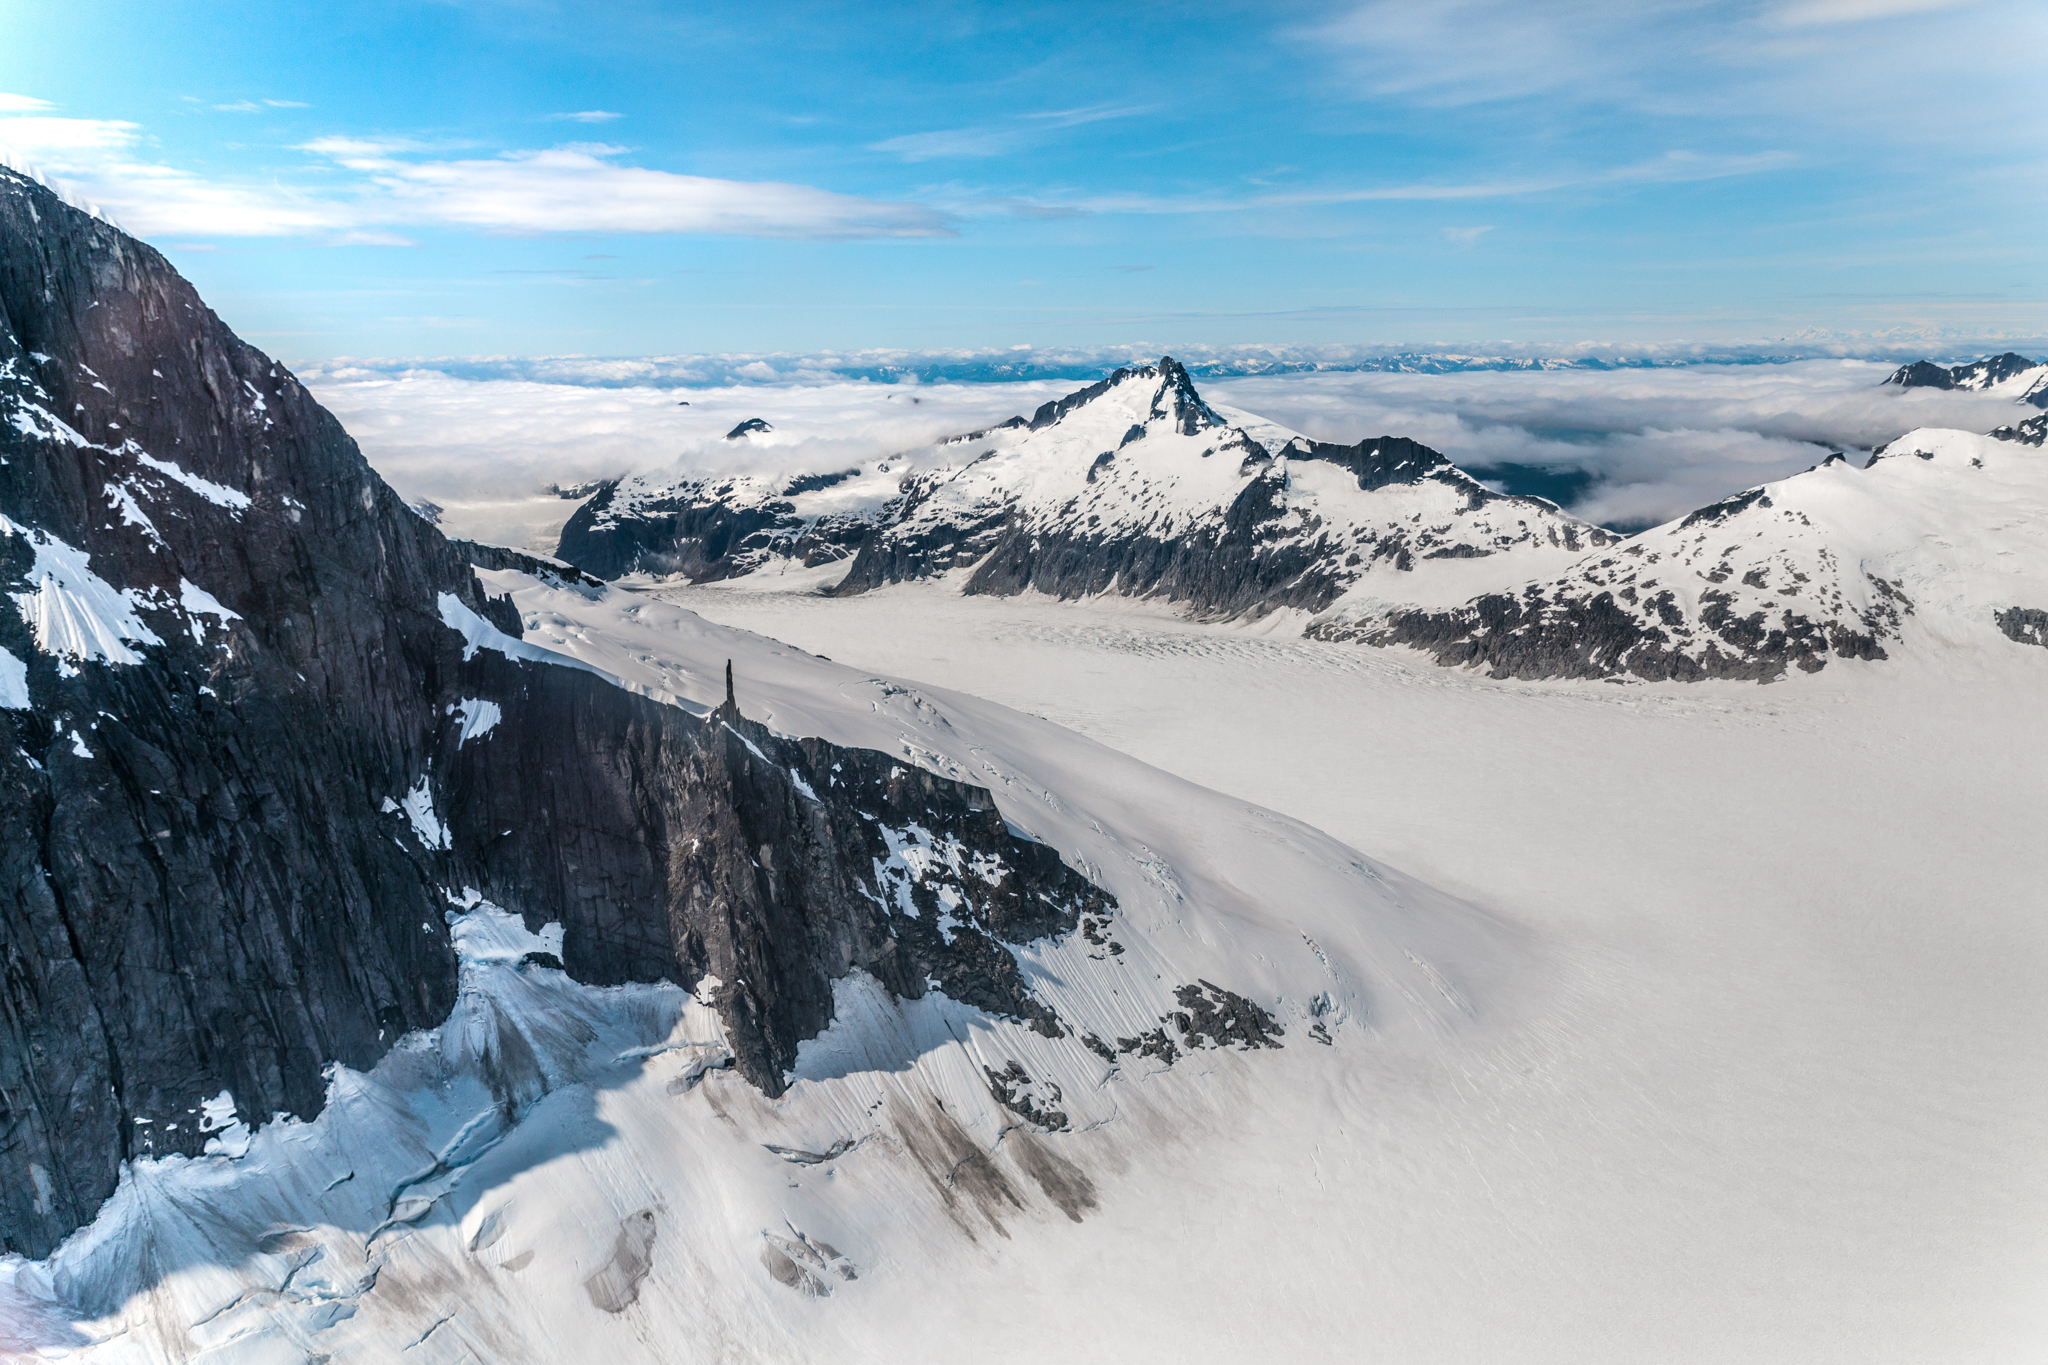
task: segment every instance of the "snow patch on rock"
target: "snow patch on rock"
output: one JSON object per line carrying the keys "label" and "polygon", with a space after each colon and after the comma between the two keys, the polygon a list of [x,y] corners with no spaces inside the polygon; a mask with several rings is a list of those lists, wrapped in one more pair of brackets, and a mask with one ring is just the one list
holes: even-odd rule
{"label": "snow patch on rock", "polygon": [[479,738],[490,732],[502,719],[502,710],[497,702],[485,699],[463,698],[449,706],[449,713],[459,719],[458,748],[473,738]]}
{"label": "snow patch on rock", "polygon": [[22,527],[0,514],[0,532],[28,538],[36,558],[28,576],[30,591],[10,594],[43,652],[76,661],[97,660],[118,665],[142,663],[143,659],[129,644],[158,645],[164,643],[135,615],[144,598],[133,589],[119,590],[89,569],[89,555],[42,530]]}

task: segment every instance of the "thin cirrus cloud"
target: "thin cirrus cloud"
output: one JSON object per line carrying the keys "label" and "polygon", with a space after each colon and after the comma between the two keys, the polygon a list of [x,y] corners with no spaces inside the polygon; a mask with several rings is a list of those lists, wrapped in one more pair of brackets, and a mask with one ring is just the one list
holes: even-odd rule
{"label": "thin cirrus cloud", "polygon": [[[1458,182],[1426,182],[1360,187],[1337,186],[1241,195],[1218,194],[1173,196],[1127,194],[1084,196],[1059,203],[1010,197],[979,199],[964,195],[960,202],[963,213],[981,207],[991,211],[1050,215],[1083,213],[1155,215],[1229,213],[1267,209],[1316,207],[1379,202],[1444,202],[1514,198],[1568,190],[1651,183],[1685,183],[1775,172],[1796,164],[1798,157],[1783,149],[1741,154],[1705,154],[1675,149],[1660,156],[1619,166],[1560,172],[1548,175]],[[1450,230],[1481,234],[1490,228]]]}
{"label": "thin cirrus cloud", "polygon": [[547,117],[551,121],[567,121],[588,124],[604,123],[624,118],[622,113],[604,110],[586,110],[582,111],[553,113]]}
{"label": "thin cirrus cloud", "polygon": [[[1984,133],[2005,141],[2032,138],[2038,83],[2029,38],[2042,32],[2039,0],[1564,0],[1536,6],[1517,0],[1444,0],[1421,6],[1406,0],[1364,0],[1323,21],[1288,31],[1299,47],[1329,61],[1347,97],[1390,100],[1424,109],[1477,110],[1520,103],[1539,120],[1567,130],[1585,108],[1628,109],[1655,117],[1732,119],[1747,127],[1765,115],[1799,120],[1789,131],[1865,136],[1875,120],[1892,136],[1941,140]],[[1986,44],[1984,34],[2001,29],[2009,40]]]}
{"label": "thin cirrus cloud", "polygon": [[1973,0],[1797,0],[1770,12],[1769,20],[1787,26],[1828,25],[1862,22],[1960,8]]}
{"label": "thin cirrus cloud", "polygon": [[907,134],[868,144],[866,149],[893,155],[906,162],[997,157],[1021,151],[1046,137],[1051,131],[1116,119],[1138,116],[1152,111],[1157,106],[1100,104],[1066,109],[1029,112],[1019,115],[1017,122]]}
{"label": "thin cirrus cloud", "polygon": [[317,138],[297,148],[355,177],[338,185],[323,177],[316,192],[276,181],[257,183],[211,179],[146,156],[144,129],[128,121],[63,118],[41,114],[42,102],[10,95],[0,109],[30,111],[0,120],[0,145],[15,162],[38,168],[72,197],[95,204],[143,236],[309,237],[335,244],[405,244],[404,229],[450,225],[512,235],[564,233],[723,234],[771,238],[840,239],[950,236],[949,217],[927,206],[879,201],[800,184],[737,181],[667,172],[627,164],[624,148],[592,143],[506,151],[494,157],[450,157],[430,144],[405,139]]}
{"label": "thin cirrus cloud", "polygon": [[1025,144],[1028,134],[1018,129],[963,128],[904,135],[869,144],[867,149],[894,155],[907,162],[943,159],[995,157],[1015,151]]}

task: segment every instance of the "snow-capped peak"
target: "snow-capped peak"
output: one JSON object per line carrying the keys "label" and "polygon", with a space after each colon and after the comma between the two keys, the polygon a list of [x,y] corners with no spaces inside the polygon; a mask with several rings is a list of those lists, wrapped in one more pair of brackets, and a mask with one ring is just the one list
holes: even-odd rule
{"label": "snow-capped peak", "polygon": [[1226,425],[1223,420],[1202,400],[1185,368],[1168,355],[1153,365],[1120,368],[1104,379],[1062,399],[1041,404],[1027,426],[1033,432],[1050,427],[1085,409],[1095,408],[1094,416],[1101,416],[1105,401],[1112,412],[1130,414],[1141,427],[1163,419],[1182,435],[1194,435],[1210,427]]}

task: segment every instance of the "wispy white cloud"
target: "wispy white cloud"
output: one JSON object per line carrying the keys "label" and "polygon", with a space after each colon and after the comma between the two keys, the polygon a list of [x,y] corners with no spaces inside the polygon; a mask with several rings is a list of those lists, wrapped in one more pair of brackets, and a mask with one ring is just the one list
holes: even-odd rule
{"label": "wispy white cloud", "polygon": [[139,141],[140,125],[128,121],[32,116],[0,119],[0,143],[19,156],[48,163],[58,167],[101,161],[129,152]]}
{"label": "wispy white cloud", "polygon": [[1159,106],[1150,104],[1098,104],[1068,109],[1031,112],[1023,114],[1022,118],[1055,127],[1079,126],[1104,121],[1140,116],[1155,111]]}
{"label": "wispy white cloud", "polygon": [[337,244],[402,244],[402,229],[453,225],[504,234],[601,232],[837,239],[944,235],[950,231],[945,215],[924,205],[878,201],[800,184],[737,181],[673,173],[625,164],[626,148],[593,143],[508,151],[492,157],[450,157],[445,149],[411,139],[322,136],[299,147],[356,177],[338,184],[324,178],[314,190],[281,183],[216,180],[146,157],[142,128],[127,121],[64,118],[35,114],[0,118],[0,143],[18,160],[40,167],[73,196],[96,204],[145,237],[309,237]]}
{"label": "wispy white cloud", "polygon": [[1796,0],[1767,13],[1769,21],[1788,26],[1830,25],[1862,22],[1960,8],[1977,0]]}
{"label": "wispy white cloud", "polygon": [[1019,129],[961,128],[904,135],[869,144],[867,149],[894,155],[909,163],[936,159],[992,157],[1008,154],[1024,145],[1027,135]]}
{"label": "wispy white cloud", "polygon": [[1324,21],[1291,30],[1300,47],[1331,62],[1334,92],[1428,108],[1484,113],[1487,107],[1517,104],[1530,130],[1571,130],[1588,110],[1628,109],[1658,117],[1731,120],[1731,126],[1753,128],[1760,119],[1783,120],[1786,139],[1808,141],[1827,135],[1863,137],[1879,126],[1893,145],[1916,140],[1939,144],[1968,133],[2026,146],[2038,142],[2038,51],[2048,32],[2048,14],[2036,0],[1555,0],[1539,5],[1517,0],[1362,0]]}
{"label": "wispy white cloud", "polygon": [[736,181],[676,174],[617,163],[624,149],[594,143],[509,153],[493,158],[344,163],[370,171],[370,189],[354,208],[364,216],[390,223],[461,225],[502,233],[602,232],[728,234],[761,237],[841,238],[927,236],[948,231],[940,215],[919,205],[884,203],[797,184]]}
{"label": "wispy white cloud", "polygon": [[1498,102],[1567,88],[1584,97],[1611,97],[1624,92],[1640,45],[1639,35],[1704,8],[1698,4],[1657,0],[1631,5],[1592,0],[1559,0],[1538,6],[1501,0],[1441,0],[1427,5],[1401,0],[1368,0],[1299,35],[1309,44],[1339,61],[1366,93],[1447,106]]}
{"label": "wispy white cloud", "polygon": [[1684,183],[1779,171],[1797,163],[1793,153],[1777,150],[1738,154],[1707,154],[1675,149],[1655,158],[1613,167],[1558,171],[1551,174],[1460,182],[1417,182],[1376,186],[1330,186],[1251,194],[1216,193],[1184,195],[1109,194],[1076,196],[1071,199],[959,196],[959,211],[969,212],[978,206],[1005,212],[1036,211],[1105,214],[1203,214],[1385,202],[1425,202],[1503,199],[1572,190],[1643,183]]}
{"label": "wispy white cloud", "polygon": [[1023,113],[1015,122],[941,130],[903,135],[868,144],[868,150],[883,152],[912,163],[930,160],[987,158],[1012,154],[1041,142],[1054,130],[1143,115],[1157,107],[1149,105],[1100,104],[1089,106]]}
{"label": "wispy white cloud", "polygon": [[1483,225],[1479,226],[1448,226],[1442,229],[1443,236],[1455,245],[1468,247],[1474,245],[1486,234],[1494,230],[1494,225]]}
{"label": "wispy white cloud", "polygon": [[412,154],[444,152],[465,148],[466,144],[452,144],[394,137],[362,138],[327,134],[296,145],[295,150],[311,153],[354,170],[382,170],[402,164],[398,158]]}
{"label": "wispy white cloud", "polygon": [[547,117],[553,121],[568,121],[589,124],[613,121],[625,117],[622,113],[603,110],[587,110],[583,111],[554,113]]}
{"label": "wispy white cloud", "polygon": [[50,102],[30,96],[0,92],[0,113],[26,113],[49,109],[54,107]]}
{"label": "wispy white cloud", "polygon": [[[213,104],[208,107],[217,112],[244,113],[256,113],[271,109],[302,109],[311,107],[307,102],[266,98],[261,100],[245,98],[237,101]],[[196,98],[186,97],[186,103],[200,104]]]}

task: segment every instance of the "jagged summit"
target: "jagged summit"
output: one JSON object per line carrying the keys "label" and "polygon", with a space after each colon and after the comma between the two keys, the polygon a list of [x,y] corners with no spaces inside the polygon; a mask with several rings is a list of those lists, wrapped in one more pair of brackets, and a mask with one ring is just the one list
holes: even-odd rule
{"label": "jagged summit", "polygon": [[1125,386],[1158,381],[1146,407],[1147,421],[1163,419],[1183,435],[1194,435],[1203,429],[1225,424],[1201,398],[1186,369],[1168,355],[1153,365],[1120,368],[1104,379],[1062,399],[1041,404],[1027,424],[1033,432],[1050,427],[1076,411]]}

